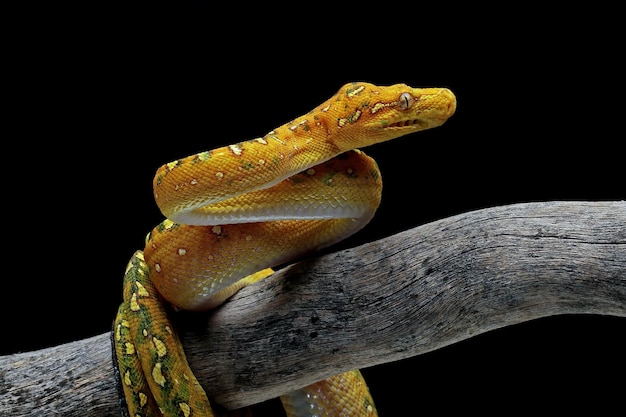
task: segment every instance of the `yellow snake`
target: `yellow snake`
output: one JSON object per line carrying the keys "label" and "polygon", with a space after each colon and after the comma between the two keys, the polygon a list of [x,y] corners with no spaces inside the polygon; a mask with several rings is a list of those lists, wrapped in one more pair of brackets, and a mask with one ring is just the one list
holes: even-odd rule
{"label": "yellow snake", "polygon": [[[380,86],[360,82],[346,84],[332,97],[311,111],[259,138],[204,152],[171,162],[158,169],[153,183],[155,199],[166,219],[147,235],[145,250],[134,253],[125,273],[123,300],[114,324],[113,338],[120,381],[130,416],[215,416],[204,391],[189,368],[182,347],[168,318],[163,299],[180,309],[205,310],[219,305],[239,289],[272,274],[272,267],[340,241],[365,226],[375,213],[381,198],[381,176],[375,161],[357,149],[443,124],[456,110],[455,94],[444,88],[413,88],[403,84]],[[338,375],[281,397],[288,416],[377,416],[374,403],[358,370]]]}

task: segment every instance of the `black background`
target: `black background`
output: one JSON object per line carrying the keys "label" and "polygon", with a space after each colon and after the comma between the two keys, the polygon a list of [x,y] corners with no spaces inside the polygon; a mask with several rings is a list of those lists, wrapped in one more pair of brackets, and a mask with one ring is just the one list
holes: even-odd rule
{"label": "black background", "polygon": [[[142,248],[144,235],[162,219],[152,199],[151,180],[158,165],[189,154],[259,136],[318,105],[347,81],[450,87],[458,97],[457,113],[444,126],[365,149],[380,165],[385,185],[381,209],[367,228],[338,247],[353,246],[455,214],[481,208],[528,201],[624,199],[623,67],[623,48],[614,45],[624,35],[608,9],[547,9],[508,2],[506,7],[409,5],[389,2],[368,8],[364,4],[320,5],[277,12],[265,6],[221,5],[219,9],[194,3],[183,7],[116,8],[112,6],[78,11],[80,17],[49,21],[45,10],[36,11],[46,30],[24,30],[15,38],[26,42],[26,47],[15,45],[8,83],[14,90],[7,119],[4,177],[5,267],[1,355],[39,349],[107,332],[120,300],[122,271],[134,249]],[[592,410],[598,415],[621,404],[618,387],[623,382],[626,322],[622,317],[568,316],[542,319],[488,333],[429,354],[364,370],[382,417],[417,414],[424,407],[483,413]]]}

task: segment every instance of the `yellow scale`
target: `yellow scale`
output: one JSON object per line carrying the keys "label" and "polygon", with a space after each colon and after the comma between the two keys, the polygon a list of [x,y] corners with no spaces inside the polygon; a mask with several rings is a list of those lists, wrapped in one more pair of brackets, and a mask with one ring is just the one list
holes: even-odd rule
{"label": "yellow scale", "polygon": [[[346,84],[332,97],[311,111],[259,138],[204,152],[171,162],[158,169],[153,182],[155,200],[166,219],[148,234],[144,250],[135,252],[128,265],[124,280],[123,300],[114,324],[114,343],[120,380],[129,416],[215,416],[204,391],[189,368],[182,346],[169,320],[161,298],[181,309],[200,311],[214,308],[241,288],[271,275],[273,267],[333,244],[355,233],[369,222],[381,202],[382,179],[375,161],[357,149],[441,125],[456,111],[455,95],[447,88],[413,88],[403,84],[380,86],[362,82]],[[355,369],[280,397],[288,417],[320,416],[377,416],[375,406],[360,372]]]}

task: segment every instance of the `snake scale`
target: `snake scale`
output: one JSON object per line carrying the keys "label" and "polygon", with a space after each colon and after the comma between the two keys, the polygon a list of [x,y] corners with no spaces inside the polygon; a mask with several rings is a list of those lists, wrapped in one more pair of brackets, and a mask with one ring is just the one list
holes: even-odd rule
{"label": "snake scale", "polygon": [[[166,219],[147,235],[145,248],[132,256],[124,275],[123,300],[114,323],[113,342],[119,381],[129,416],[204,417],[218,415],[188,366],[182,346],[168,317],[167,303],[180,309],[201,311],[216,307],[241,288],[271,275],[273,267],[333,244],[355,233],[370,221],[381,201],[382,181],[376,162],[358,149],[443,124],[456,110],[456,97],[447,88],[413,88],[403,84],[379,86],[363,82],[347,83],[332,97],[309,112],[261,137],[175,160],[158,169],[153,181],[154,197]],[[377,416],[376,408],[360,372],[355,369],[280,397],[288,417]]]}

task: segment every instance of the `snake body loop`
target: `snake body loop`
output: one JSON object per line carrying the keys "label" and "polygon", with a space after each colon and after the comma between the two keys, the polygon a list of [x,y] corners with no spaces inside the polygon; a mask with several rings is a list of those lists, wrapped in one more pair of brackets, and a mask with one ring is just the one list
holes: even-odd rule
{"label": "snake body loop", "polygon": [[[163,307],[163,299],[180,309],[205,310],[219,305],[240,288],[271,275],[273,267],[342,240],[364,227],[373,216],[380,203],[382,188],[381,176],[375,161],[357,149],[443,124],[456,110],[456,98],[445,88],[412,88],[403,84],[381,87],[366,83],[350,83],[342,87],[334,96],[311,111],[259,138],[200,153],[165,164],[156,173],[153,185],[155,199],[166,219],[147,235],[145,249],[134,254],[125,275],[124,299],[115,322],[114,340],[120,374],[129,411],[131,416],[214,416],[205,393],[188,366],[180,343]],[[359,371],[350,371],[281,397],[288,416],[376,416],[375,406]]]}

